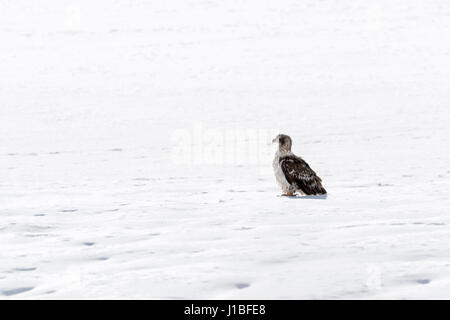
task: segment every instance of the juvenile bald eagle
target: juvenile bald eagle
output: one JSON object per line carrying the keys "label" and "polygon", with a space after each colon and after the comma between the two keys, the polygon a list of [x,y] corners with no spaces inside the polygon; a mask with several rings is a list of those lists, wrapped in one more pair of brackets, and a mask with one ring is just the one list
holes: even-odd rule
{"label": "juvenile bald eagle", "polygon": [[322,187],[322,181],[304,160],[291,152],[292,141],[290,137],[281,133],[271,141],[274,143],[278,142],[279,146],[273,161],[273,166],[277,182],[278,182],[282,189],[283,195],[290,196],[294,196],[296,192],[305,195],[319,195],[326,194],[326,190]]}

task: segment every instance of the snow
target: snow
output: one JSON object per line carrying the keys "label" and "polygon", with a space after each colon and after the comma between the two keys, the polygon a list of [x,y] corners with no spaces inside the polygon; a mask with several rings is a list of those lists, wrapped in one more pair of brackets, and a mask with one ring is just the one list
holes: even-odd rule
{"label": "snow", "polygon": [[[242,0],[153,0],[78,1],[44,0],[37,2],[18,0],[0,4],[0,299],[144,298],[203,299],[382,299],[450,299],[450,165],[450,63],[450,2],[443,0],[424,1]],[[304,158],[322,179],[329,197],[282,197],[271,166],[276,147],[267,145],[279,132],[292,136],[294,153]]]}

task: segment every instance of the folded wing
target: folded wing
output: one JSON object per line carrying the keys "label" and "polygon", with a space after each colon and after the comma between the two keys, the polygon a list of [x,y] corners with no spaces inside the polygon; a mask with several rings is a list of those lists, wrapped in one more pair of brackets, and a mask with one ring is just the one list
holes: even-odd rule
{"label": "folded wing", "polygon": [[296,189],[301,190],[304,194],[309,195],[315,195],[326,194],[326,190],[322,187],[322,181],[310,167],[302,158],[294,156],[289,156],[280,158],[280,165],[285,176],[287,181]]}

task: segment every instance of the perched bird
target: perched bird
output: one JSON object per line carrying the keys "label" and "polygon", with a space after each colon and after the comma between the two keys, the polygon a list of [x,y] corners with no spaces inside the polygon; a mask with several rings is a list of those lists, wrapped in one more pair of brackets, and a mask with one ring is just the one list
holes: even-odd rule
{"label": "perched bird", "polygon": [[274,138],[272,142],[274,143],[278,142],[278,150],[273,161],[273,166],[276,179],[282,189],[283,195],[292,196],[297,192],[303,195],[319,195],[326,194],[326,191],[322,185],[322,181],[310,167],[302,158],[295,155],[291,152],[292,140],[288,135],[281,134]]}

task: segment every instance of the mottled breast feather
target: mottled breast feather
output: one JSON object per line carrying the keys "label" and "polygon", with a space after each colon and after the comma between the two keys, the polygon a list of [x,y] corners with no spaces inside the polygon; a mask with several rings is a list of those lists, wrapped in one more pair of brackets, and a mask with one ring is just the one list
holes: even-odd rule
{"label": "mottled breast feather", "polygon": [[326,194],[326,190],[322,187],[322,181],[310,167],[302,158],[296,156],[291,155],[283,157],[280,157],[280,165],[287,181],[295,188],[301,190],[304,194],[309,195],[313,195]]}

